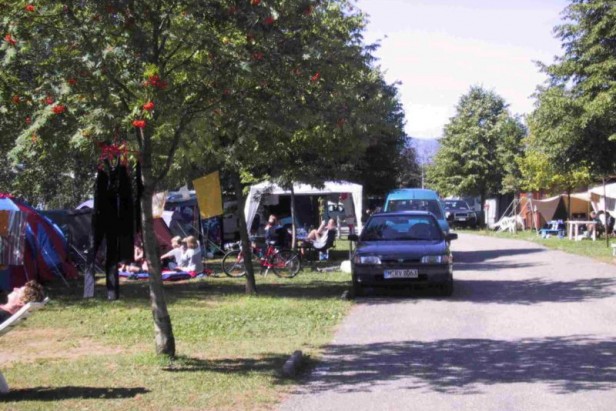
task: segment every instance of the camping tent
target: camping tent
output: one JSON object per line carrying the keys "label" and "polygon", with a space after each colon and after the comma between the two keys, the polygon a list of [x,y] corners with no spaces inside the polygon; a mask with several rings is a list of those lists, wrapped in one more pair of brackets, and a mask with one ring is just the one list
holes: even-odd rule
{"label": "camping tent", "polygon": [[606,200],[604,203],[604,189],[603,185],[596,186],[589,189],[588,193],[590,196],[590,200],[592,203],[593,208],[597,211],[604,210],[605,205],[605,210],[609,212],[612,216],[616,216],[616,183],[605,184],[605,196]]}
{"label": "camping tent", "polygon": [[0,273],[0,288],[7,290],[20,286],[30,279],[35,279],[43,282],[51,280],[55,277],[68,278],[73,279],[77,277],[77,270],[68,257],[67,243],[61,230],[47,218],[42,215],[23,201],[6,194],[0,194],[0,210],[23,213],[26,217],[26,229],[22,265],[6,265]]}
{"label": "camping tent", "polygon": [[591,203],[589,193],[572,193],[570,196],[570,205],[567,194],[562,194],[547,198],[538,200],[536,199],[531,200],[532,204],[533,210],[539,213],[544,220],[540,225],[548,221],[558,219],[566,220],[569,214],[573,215],[578,214],[588,214],[591,209]]}
{"label": "camping tent", "polygon": [[92,209],[85,207],[84,208],[73,210],[39,210],[40,213],[48,218],[60,228],[68,239],[69,247],[74,247],[81,252],[87,250],[89,246],[89,238],[91,230]]}
{"label": "camping tent", "polygon": [[[340,182],[325,182],[323,187],[319,188],[304,184],[294,184],[293,191],[295,195],[319,195],[341,193],[350,193],[353,200],[356,225],[358,232],[361,232],[362,224],[361,220],[362,208],[362,196],[363,186],[356,184],[342,181]],[[268,194],[279,195],[290,195],[291,191],[283,188],[276,184],[268,182],[264,182],[250,187],[250,191],[245,206],[245,216],[248,227],[251,227],[261,200],[263,196]]]}

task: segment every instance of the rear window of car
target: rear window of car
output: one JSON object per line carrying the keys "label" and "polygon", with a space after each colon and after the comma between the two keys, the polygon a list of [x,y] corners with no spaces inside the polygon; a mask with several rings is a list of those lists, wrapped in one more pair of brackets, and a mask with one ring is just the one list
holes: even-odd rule
{"label": "rear window of car", "polygon": [[420,211],[426,211],[430,212],[435,215],[436,219],[442,219],[443,217],[440,207],[437,200],[427,200],[407,199],[402,200],[389,200],[388,211],[405,211],[409,210]]}
{"label": "rear window of car", "polygon": [[462,201],[445,201],[444,204],[445,209],[448,210],[453,209],[466,210],[470,209],[466,202]]}
{"label": "rear window of car", "polygon": [[443,237],[443,233],[435,219],[428,215],[422,216],[396,216],[374,215],[367,223],[362,231],[361,240],[366,241],[411,241],[415,240],[426,241],[442,241]]}

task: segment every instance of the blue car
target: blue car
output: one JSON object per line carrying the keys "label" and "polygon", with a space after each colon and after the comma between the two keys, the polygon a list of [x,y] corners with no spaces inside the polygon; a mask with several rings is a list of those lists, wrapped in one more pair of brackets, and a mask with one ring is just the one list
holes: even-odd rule
{"label": "blue car", "polygon": [[353,291],[356,296],[362,295],[365,287],[385,287],[396,288],[419,287],[433,287],[438,289],[442,295],[449,296],[453,293],[453,259],[449,243],[458,237],[456,233],[445,234],[432,213],[424,211],[399,211],[373,214],[366,223],[360,236],[349,234],[349,240],[358,242],[351,260]]}
{"label": "blue car", "polygon": [[395,189],[387,195],[383,211],[387,212],[407,210],[418,210],[431,212],[436,218],[441,228],[446,234],[449,233],[450,229],[441,200],[435,191],[429,189],[411,188]]}

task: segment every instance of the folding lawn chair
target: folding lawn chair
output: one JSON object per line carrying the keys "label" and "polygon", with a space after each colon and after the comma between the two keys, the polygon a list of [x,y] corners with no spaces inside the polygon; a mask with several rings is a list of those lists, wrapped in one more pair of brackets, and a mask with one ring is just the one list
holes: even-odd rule
{"label": "folding lawn chair", "polygon": [[[34,312],[42,308],[48,303],[50,298],[46,297],[43,302],[30,302],[25,305],[18,311],[6,320],[0,324],[0,336],[1,336],[7,333],[20,323],[26,319]],[[4,377],[0,371],[0,394],[4,394],[9,392],[9,388],[7,383]]]}

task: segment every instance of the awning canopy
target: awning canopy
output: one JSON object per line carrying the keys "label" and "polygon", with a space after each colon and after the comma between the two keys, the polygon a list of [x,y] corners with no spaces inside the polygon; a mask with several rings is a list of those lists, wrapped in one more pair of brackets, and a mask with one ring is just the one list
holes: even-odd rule
{"label": "awning canopy", "polygon": [[[294,184],[293,191],[296,195],[317,195],[341,193],[349,193],[352,195],[357,231],[361,233],[362,224],[361,220],[362,208],[362,197],[363,187],[357,184],[342,181],[338,182],[325,182],[323,187],[319,188],[304,184]],[[284,189],[278,185],[270,182],[264,182],[250,187],[250,192],[246,201],[245,208],[245,216],[248,227],[251,227],[262,197],[267,194],[284,195],[291,195],[291,190]]]}

